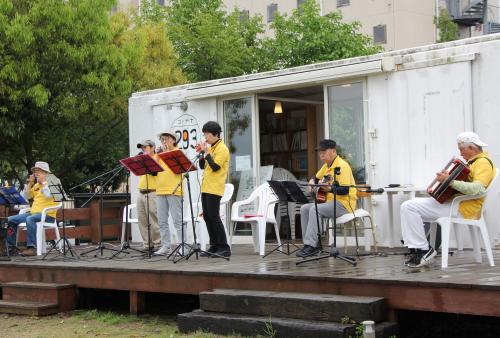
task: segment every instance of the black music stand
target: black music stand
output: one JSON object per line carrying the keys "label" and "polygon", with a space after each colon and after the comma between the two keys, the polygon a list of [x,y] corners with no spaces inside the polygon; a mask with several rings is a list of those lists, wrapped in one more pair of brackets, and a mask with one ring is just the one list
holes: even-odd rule
{"label": "black music stand", "polygon": [[[61,184],[57,183],[58,184],[49,184],[49,189],[53,197],[54,201],[62,203],[62,231],[63,233],[59,240],[55,242],[52,248],[46,252],[42,259],[43,260],[55,249],[59,254],[67,258],[66,254],[69,252],[72,259],[81,259],[76,251],[71,245],[68,239],[67,240],[65,229],[66,229],[64,211],[65,211],[64,202],[69,201],[65,192]],[[62,240],[62,249],[56,248]]]}
{"label": "black music stand", "polygon": [[[295,252],[300,249],[295,243],[291,243],[291,239],[290,236],[291,232],[290,221],[290,215],[288,205],[289,202],[300,203],[300,204],[309,203],[307,198],[296,182],[292,181],[284,181],[270,180],[268,182],[271,189],[278,198],[279,204],[283,203],[287,208],[287,214],[289,222],[286,230],[287,234],[287,239],[280,245],[262,257],[264,258],[269,255],[276,251],[280,252],[287,255],[293,254]],[[290,244],[296,247],[296,249],[290,252]],[[286,252],[280,249],[286,244]]]}
{"label": "black music stand", "polygon": [[[6,205],[6,213],[8,209],[9,211],[10,206],[15,205],[29,205],[28,201],[19,193],[15,187],[11,186],[12,187],[0,187],[0,205]],[[8,229],[7,225],[2,231],[5,236],[4,242],[7,253],[7,258],[3,258],[6,260],[10,260],[10,253],[9,246],[7,241]],[[17,250],[17,247],[14,248]],[[19,229],[16,230],[19,231]]]}
{"label": "black music stand", "polygon": [[[340,259],[354,266],[358,265],[357,264],[355,259],[349,256],[341,255],[339,251],[336,246],[336,239],[337,235],[336,232],[337,228],[336,217],[336,206],[338,190],[340,188],[346,188],[350,190],[351,186],[341,186],[335,177],[340,173],[340,167],[335,167],[333,174],[333,183],[331,187],[331,191],[333,194],[333,215],[334,231],[333,229],[334,242],[330,249],[330,251],[328,255],[316,257],[304,260],[296,263],[296,265],[313,261],[317,261],[323,259],[331,257]],[[349,190],[346,191],[349,193]]]}
{"label": "black music stand", "polygon": [[[153,173],[157,173],[163,171],[163,169],[160,165],[151,155],[147,154],[142,154],[123,159],[120,160],[120,163],[126,168],[137,176],[148,175]],[[150,231],[151,223],[150,225],[149,202],[149,197],[150,196],[146,195],[147,222],[148,238],[148,247],[147,254],[148,258],[151,258],[151,235]],[[149,190],[148,180],[148,176],[146,176],[146,190]],[[124,250],[122,248],[119,252]]]}

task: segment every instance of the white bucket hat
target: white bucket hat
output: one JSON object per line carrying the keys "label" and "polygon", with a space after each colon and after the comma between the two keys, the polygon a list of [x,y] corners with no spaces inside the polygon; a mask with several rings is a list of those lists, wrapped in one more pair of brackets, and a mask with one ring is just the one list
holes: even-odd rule
{"label": "white bucket hat", "polygon": [[460,133],[457,137],[457,143],[472,143],[478,146],[483,147],[487,147],[488,145],[480,140],[479,136],[476,133],[472,132],[462,132],[464,133]]}
{"label": "white bucket hat", "polygon": [[171,130],[167,130],[160,132],[162,133],[157,134],[158,139],[162,140],[161,139],[161,136],[164,135],[168,135],[172,137],[173,139],[177,141],[177,136],[174,130],[170,129]]}
{"label": "white bucket hat", "polygon": [[49,166],[50,165],[46,162],[41,161],[37,161],[33,167],[31,168],[31,172],[32,171],[36,168],[40,169],[48,173],[51,173]]}

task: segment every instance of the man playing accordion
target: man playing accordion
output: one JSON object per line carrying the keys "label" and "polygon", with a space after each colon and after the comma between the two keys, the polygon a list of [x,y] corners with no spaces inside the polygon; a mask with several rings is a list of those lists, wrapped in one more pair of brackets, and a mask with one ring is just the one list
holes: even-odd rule
{"label": "man playing accordion", "polygon": [[[401,227],[404,244],[409,248],[410,254],[405,263],[408,267],[421,267],[430,264],[437,252],[428,243],[424,228],[424,220],[440,218],[450,213],[451,200],[442,204],[430,196],[429,198],[415,198],[404,202],[401,206]],[[463,132],[457,136],[457,144],[461,155],[467,162],[470,172],[466,181],[451,180],[450,187],[462,194],[473,195],[484,192],[494,177],[495,168],[487,153],[482,150],[488,145],[481,141],[475,132]],[[459,212],[464,218],[475,219],[480,217],[484,198],[462,201],[459,206]],[[440,182],[446,182],[450,174],[444,171],[436,173],[436,180]]]}

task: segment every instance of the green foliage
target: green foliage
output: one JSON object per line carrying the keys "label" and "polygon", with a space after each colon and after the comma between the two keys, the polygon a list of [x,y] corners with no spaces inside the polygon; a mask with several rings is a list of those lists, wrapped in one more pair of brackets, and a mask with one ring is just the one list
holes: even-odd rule
{"label": "green foliage", "polygon": [[154,21],[155,15],[152,19],[148,18],[144,18],[140,15],[134,14],[132,18],[123,13],[118,13],[111,18],[112,24],[117,34],[114,40],[116,45],[118,45],[130,62],[129,67],[129,74],[132,79],[132,92],[154,89],[186,83],[187,80],[181,71],[178,65],[179,61],[171,43],[167,36],[167,27],[165,21]]}
{"label": "green foliage", "polygon": [[139,321],[139,319],[131,316],[127,316],[109,311],[105,312],[96,310],[98,309],[92,309],[94,310],[76,311],[77,316],[87,321],[90,320],[98,320],[110,324],[119,324],[134,321]]}
{"label": "green foliage", "polygon": [[372,54],[383,50],[380,46],[374,46],[370,38],[358,32],[360,26],[359,22],[346,23],[342,22],[342,16],[340,12],[332,12],[321,17],[319,5],[313,0],[308,0],[302,4],[300,10],[294,10],[291,16],[277,14],[271,26],[276,37],[264,39],[260,68],[265,70],[286,68],[319,62]]}
{"label": "green foliage", "polygon": [[139,25],[155,23],[165,22],[167,15],[166,8],[158,4],[156,0],[140,0],[140,12],[136,10],[133,14],[133,18],[136,24]]}
{"label": "green foliage", "polygon": [[269,318],[265,323],[264,334],[265,332],[266,337],[271,338],[275,338],[277,334],[277,330],[274,329],[272,323],[272,319],[270,315]]}
{"label": "green foliage", "polygon": [[437,27],[439,31],[439,37],[437,42],[444,42],[456,40],[459,38],[459,29],[458,24],[454,23],[449,13],[446,8],[441,8],[440,11],[439,18],[434,17],[434,23]]}
{"label": "green foliage", "polygon": [[255,67],[255,52],[259,47],[259,42],[256,34],[263,32],[261,21],[258,17],[240,21],[240,11],[234,10],[229,16],[221,7],[221,0],[172,0],[167,10],[169,36],[174,45],[175,49],[181,57],[180,62],[182,69],[191,81],[201,81],[240,75],[254,71]]}
{"label": "green foliage", "polygon": [[[166,36],[166,24],[144,17],[141,25],[134,24],[130,19],[122,14],[109,16],[114,0],[16,0],[0,0],[0,136],[3,146],[0,150],[0,175],[23,182],[27,171],[37,159],[47,161],[66,187],[74,185],[89,177],[95,176],[118,165],[118,160],[128,154],[128,123],[127,118],[128,98],[133,91],[169,86],[186,81],[177,67],[176,55]],[[115,188],[119,180],[119,176],[114,182]]]}

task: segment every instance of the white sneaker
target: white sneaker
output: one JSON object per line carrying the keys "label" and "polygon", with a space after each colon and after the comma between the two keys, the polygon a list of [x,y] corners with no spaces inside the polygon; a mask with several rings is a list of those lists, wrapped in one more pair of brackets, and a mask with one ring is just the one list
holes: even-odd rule
{"label": "white sneaker", "polygon": [[171,249],[170,248],[166,246],[161,246],[163,247],[159,247],[161,248],[155,252],[154,251],[154,255],[168,255],[171,251]]}

